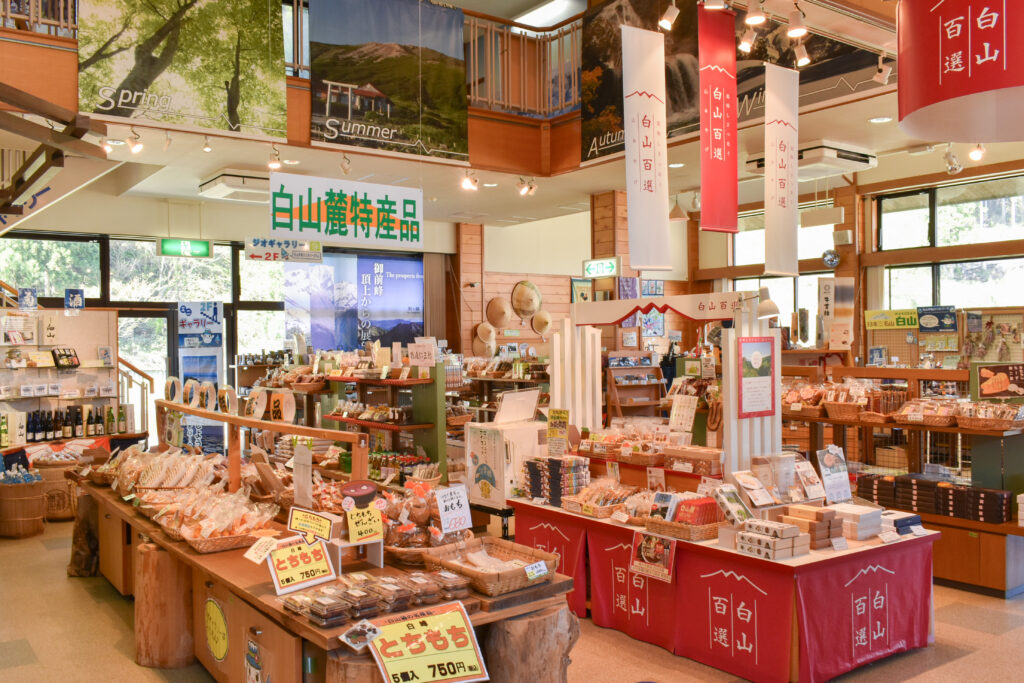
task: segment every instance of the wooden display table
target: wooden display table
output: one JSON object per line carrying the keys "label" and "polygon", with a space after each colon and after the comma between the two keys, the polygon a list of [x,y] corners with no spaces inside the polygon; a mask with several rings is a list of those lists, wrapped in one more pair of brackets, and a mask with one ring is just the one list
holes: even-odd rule
{"label": "wooden display table", "polygon": [[848,551],[819,551],[787,560],[769,561],[747,556],[717,545],[717,541],[677,542],[671,582],[662,581],[631,571],[631,555],[634,533],[643,530],[515,498],[517,542],[561,554],[561,570],[574,577],[574,591],[567,596],[571,610],[582,617],[588,606],[595,625],[618,629],[639,640],[656,644],[678,654],[748,679],[762,681],[823,681],[898,652],[924,647],[932,641],[931,546],[940,534],[931,531],[922,537],[906,536],[887,546],[876,539],[864,542],[850,541]]}
{"label": "wooden display table", "polygon": [[[274,592],[266,565],[243,559],[245,549],[209,554],[198,554],[186,543],[169,539],[155,522],[137,514],[134,507],[120,499],[112,490],[76,478],[83,490],[97,502],[99,518],[121,522],[130,527],[130,539],[100,537],[101,556],[105,544],[116,543],[116,555],[131,563],[133,549],[147,568],[136,567],[133,586],[117,586],[124,593],[136,593],[136,631],[144,636],[137,639],[139,663],[157,662],[162,666],[183,665],[182,649],[192,642],[195,656],[218,681],[245,681],[245,657],[248,649],[259,649],[265,680],[284,681],[314,680],[331,682],[382,681],[375,665],[368,655],[357,655],[339,643],[338,638],[351,624],[329,629],[318,628],[304,617],[285,611]],[[551,582],[496,598],[474,594],[464,601],[487,661],[507,661],[510,657],[539,662],[549,673],[549,678],[537,678],[532,671],[505,670],[491,679],[515,682],[564,680],[569,651],[578,636],[578,626],[565,605],[565,595],[574,586],[571,578],[558,573]],[[545,645],[527,636],[526,630],[552,629],[562,635]],[[387,565],[382,569],[368,569],[371,574],[398,572]],[[159,625],[161,620],[177,624],[176,632]],[[191,612],[173,609],[183,604],[191,605]],[[130,563],[120,575],[133,576]],[[181,571],[191,575],[191,581],[181,581]],[[160,620],[149,613],[152,608],[160,610]],[[189,590],[189,598],[183,601],[179,593]],[[155,606],[145,597],[159,596]],[[175,632],[182,640],[167,642]],[[127,553],[120,541],[130,540]],[[166,590],[178,593],[178,597],[165,595]],[[490,624],[485,633],[478,628]]]}

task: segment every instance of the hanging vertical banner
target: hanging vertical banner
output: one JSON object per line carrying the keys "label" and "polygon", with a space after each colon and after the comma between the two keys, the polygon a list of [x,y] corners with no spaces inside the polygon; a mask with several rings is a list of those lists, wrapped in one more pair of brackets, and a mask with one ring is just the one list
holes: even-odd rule
{"label": "hanging vertical banner", "polygon": [[660,33],[622,25],[623,98],[626,147],[625,151],[629,232],[630,266],[638,270],[670,270],[672,266],[669,245],[666,126],[666,94],[664,66],[664,36]]}
{"label": "hanging vertical banner", "polygon": [[798,116],[799,72],[766,63],[765,137],[765,275],[798,276],[797,236],[799,223],[797,163],[798,159]]}
{"label": "hanging vertical banner", "polygon": [[738,169],[736,146],[737,125],[736,84],[735,15],[731,12],[709,11],[700,6],[698,10],[699,26],[699,38],[701,122],[701,187],[715,189],[704,194],[700,214],[700,230],[736,233],[738,229]]}
{"label": "hanging vertical banner", "polygon": [[[199,383],[210,382],[219,388],[224,380],[224,327],[223,306],[222,302],[178,302],[177,317],[178,360],[182,384],[191,379]],[[224,442],[224,426],[221,422],[189,415],[183,417],[182,425],[183,445],[202,447],[205,453],[223,450]]]}

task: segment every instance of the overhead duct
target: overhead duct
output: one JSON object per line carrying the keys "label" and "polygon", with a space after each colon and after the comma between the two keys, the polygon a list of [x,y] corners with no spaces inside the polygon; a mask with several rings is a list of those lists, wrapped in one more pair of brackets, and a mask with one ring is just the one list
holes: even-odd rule
{"label": "overhead duct", "polygon": [[[844,144],[822,140],[802,144],[798,152],[798,180],[807,181],[868,170],[877,166],[877,157],[872,152]],[[764,175],[765,156],[763,152],[749,157],[745,169],[752,174]]]}

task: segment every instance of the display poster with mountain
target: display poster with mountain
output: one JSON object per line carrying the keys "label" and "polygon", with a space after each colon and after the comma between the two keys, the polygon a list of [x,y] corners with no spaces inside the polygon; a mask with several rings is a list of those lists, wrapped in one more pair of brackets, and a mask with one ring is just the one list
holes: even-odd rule
{"label": "display poster with mountain", "polygon": [[407,153],[468,160],[467,97],[463,39],[463,10],[443,7],[424,0],[311,0],[310,7],[311,113],[311,140]]}
{"label": "display poster with mountain", "polygon": [[223,130],[250,135],[285,137],[287,128],[286,83],[281,6],[257,0],[80,0],[78,7],[78,55],[79,107],[83,112],[197,128]]}
{"label": "display poster with mountain", "polygon": [[772,337],[744,337],[738,339],[739,363],[738,400],[739,404],[738,415],[740,419],[774,415],[775,404],[775,380],[773,352],[774,344]]}
{"label": "display poster with mountain", "polygon": [[286,334],[289,338],[298,331],[318,350],[355,350],[366,342],[379,341],[383,349],[395,342],[410,344],[423,335],[423,263],[420,257],[384,257],[364,255],[324,253],[323,264],[285,263],[285,293]]}
{"label": "display poster with mountain", "polygon": [[[587,162],[624,150],[621,49],[621,24],[659,32],[657,23],[666,7],[664,0],[607,0],[589,8],[583,16],[581,70],[581,119],[582,123],[581,160]],[[699,126],[699,76],[697,2],[681,2],[676,4],[680,12],[670,31],[665,32],[665,49],[667,128],[669,138],[698,133]],[[870,79],[877,67],[878,55],[822,36],[809,34],[803,41],[813,62],[800,72],[800,107],[822,103],[864,92],[882,86]],[[765,61],[787,67],[793,67],[793,40],[786,35],[786,25],[770,20],[758,29],[759,37],[750,53],[737,52],[737,106],[740,122],[764,116]],[[736,17],[736,40],[747,30],[741,11]]]}

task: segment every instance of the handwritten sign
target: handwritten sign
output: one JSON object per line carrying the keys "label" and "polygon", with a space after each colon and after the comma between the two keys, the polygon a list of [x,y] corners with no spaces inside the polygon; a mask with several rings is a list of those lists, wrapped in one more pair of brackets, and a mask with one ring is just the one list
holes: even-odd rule
{"label": "handwritten sign", "polygon": [[278,546],[267,555],[267,561],[276,593],[280,595],[334,580],[336,575],[324,542],[319,540],[314,544],[307,544],[300,536],[278,542]]}
{"label": "handwritten sign", "polygon": [[434,367],[435,361],[436,345],[424,343],[414,343],[408,345],[408,355],[411,365],[417,367]]}
{"label": "handwritten sign", "polygon": [[469,683],[488,680],[488,676],[472,625],[460,601],[411,610],[404,613],[380,617],[371,621],[382,633],[370,643],[370,649],[385,681],[421,681],[425,683]]}
{"label": "handwritten sign", "polygon": [[276,538],[269,536],[258,539],[244,554],[243,557],[257,564],[261,564],[272,550],[276,548],[278,542]]}
{"label": "handwritten sign", "polygon": [[342,518],[326,513],[319,513],[293,506],[290,510],[287,527],[288,529],[304,536],[306,543],[311,545],[317,538],[327,541],[331,540],[334,524],[340,522]]}
{"label": "handwritten sign", "polygon": [[436,496],[440,515],[441,531],[446,534],[472,527],[470,509],[465,485],[460,484],[444,489],[437,489]]}
{"label": "handwritten sign", "polygon": [[374,507],[354,508],[347,512],[349,539],[350,543],[359,543],[383,539],[383,523],[381,512]]}

